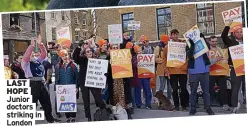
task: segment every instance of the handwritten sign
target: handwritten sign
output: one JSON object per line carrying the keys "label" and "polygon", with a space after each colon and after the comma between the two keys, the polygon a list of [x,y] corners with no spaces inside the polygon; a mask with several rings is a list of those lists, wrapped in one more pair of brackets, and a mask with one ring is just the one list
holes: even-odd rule
{"label": "handwritten sign", "polygon": [[186,45],[187,45],[186,43],[178,42],[169,42],[168,45],[167,63],[167,66],[170,67],[179,67],[183,65],[186,61]]}
{"label": "handwritten sign", "polygon": [[200,37],[200,31],[197,25],[196,25],[193,27],[183,35],[186,40],[189,47],[191,47],[191,45],[189,41],[190,38],[194,43],[195,47],[194,53],[194,57],[195,59],[209,51],[209,50],[204,39]]}
{"label": "handwritten sign", "polygon": [[155,76],[155,55],[153,54],[138,54],[137,58],[138,62],[138,77],[141,78],[154,78]]}
{"label": "handwritten sign", "polygon": [[89,59],[88,62],[86,77],[85,86],[88,87],[99,88],[103,88],[101,89],[105,88],[106,84],[106,78],[108,78],[104,75],[107,73],[108,67],[108,62],[107,60],[95,59]]}
{"label": "handwritten sign", "polygon": [[58,43],[59,44],[63,47],[65,48],[69,48],[71,45],[71,39],[72,41],[71,36],[70,28],[68,27],[63,27],[59,29],[58,29],[56,33],[57,33],[57,37]]}
{"label": "handwritten sign", "polygon": [[126,78],[133,77],[132,65],[131,60],[132,56],[131,55],[130,49],[122,49],[120,50],[110,50],[111,61],[112,73],[114,79],[122,78]]}
{"label": "handwritten sign", "polygon": [[243,44],[239,45],[230,47],[229,48],[230,53],[234,67],[236,75],[236,76],[240,76],[245,75],[244,60],[244,53]]}
{"label": "handwritten sign", "polygon": [[236,28],[240,27],[238,28],[242,28],[242,9],[240,5],[239,7],[238,7],[225,11],[222,12],[222,16],[224,21],[224,23],[228,23],[230,19],[231,20],[233,21],[230,27],[230,29],[231,27],[230,32],[233,32]]}
{"label": "handwritten sign", "polygon": [[57,105],[57,111],[60,112],[77,112],[76,94],[76,85],[74,84],[70,84],[72,85],[56,85],[56,89]]}
{"label": "handwritten sign", "polygon": [[141,22],[139,21],[129,21],[128,24],[128,28],[126,29],[131,30],[140,30],[140,26]]}
{"label": "handwritten sign", "polygon": [[120,24],[114,24],[112,25],[108,25],[108,31],[109,43],[112,44],[119,44],[123,43],[122,27],[122,25]]}
{"label": "handwritten sign", "polygon": [[217,75],[215,76],[222,75],[228,76],[230,75],[229,70],[228,60],[229,56],[228,53],[228,49],[225,49],[217,48],[215,49],[211,49],[209,52],[209,57],[210,61],[212,59],[216,59],[218,57],[222,57],[222,60],[218,61],[214,64],[211,66],[210,67],[210,75]]}

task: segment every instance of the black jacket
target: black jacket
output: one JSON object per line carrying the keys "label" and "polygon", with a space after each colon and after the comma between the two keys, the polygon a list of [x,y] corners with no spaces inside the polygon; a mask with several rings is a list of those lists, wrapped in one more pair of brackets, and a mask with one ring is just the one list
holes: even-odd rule
{"label": "black jacket", "polygon": [[[230,28],[229,26],[226,26],[223,31],[221,35],[221,37],[224,43],[227,48],[234,46],[239,45],[239,44],[238,40],[237,42],[234,36],[232,34],[229,38],[228,35]],[[229,57],[228,64],[230,65],[234,65],[233,64],[231,57],[230,52],[228,49]]]}
{"label": "black jacket", "polygon": [[24,71],[21,69],[22,68],[17,66],[13,63],[11,66],[11,70],[17,73],[19,77],[19,79],[26,79]]}
{"label": "black jacket", "polygon": [[[186,51],[188,59],[188,68],[190,69],[194,69],[195,62],[194,53],[195,46],[194,43],[191,43],[191,45],[190,49],[187,45],[186,50]],[[206,52],[204,55],[203,53],[203,58],[206,66],[211,64],[208,56]],[[210,49],[210,45],[206,40],[203,34],[201,34],[201,39],[202,37],[205,41],[209,49]]]}

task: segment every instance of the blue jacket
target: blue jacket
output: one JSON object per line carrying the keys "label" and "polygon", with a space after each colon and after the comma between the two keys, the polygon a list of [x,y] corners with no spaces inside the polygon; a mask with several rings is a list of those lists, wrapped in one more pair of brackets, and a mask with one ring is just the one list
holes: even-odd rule
{"label": "blue jacket", "polygon": [[[60,85],[68,85],[72,84],[77,86],[78,89],[77,81],[78,75],[78,70],[75,64],[74,62],[73,64],[72,60],[66,67],[62,64],[57,65],[55,69],[55,84]],[[74,65],[71,65],[72,64]]]}

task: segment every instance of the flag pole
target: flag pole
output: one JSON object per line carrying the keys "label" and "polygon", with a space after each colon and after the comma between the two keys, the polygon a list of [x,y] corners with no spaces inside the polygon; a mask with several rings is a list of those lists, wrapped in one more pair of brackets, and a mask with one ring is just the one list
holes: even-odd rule
{"label": "flag pole", "polygon": [[35,42],[34,52],[37,52],[38,51],[37,40],[38,40],[37,33],[37,25],[36,16],[36,12],[34,12],[34,18],[35,22],[34,20],[35,24],[35,39],[36,37]]}

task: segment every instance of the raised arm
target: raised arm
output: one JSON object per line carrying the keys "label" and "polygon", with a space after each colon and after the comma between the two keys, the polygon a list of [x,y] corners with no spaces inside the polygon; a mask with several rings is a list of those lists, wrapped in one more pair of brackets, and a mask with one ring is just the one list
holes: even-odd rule
{"label": "raised arm", "polygon": [[228,35],[230,28],[230,26],[225,26],[225,27],[221,35],[221,37],[224,43],[227,47],[230,47],[232,42],[230,38],[229,39]]}

